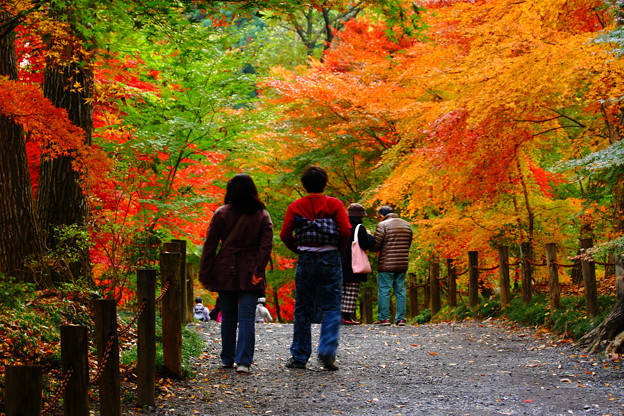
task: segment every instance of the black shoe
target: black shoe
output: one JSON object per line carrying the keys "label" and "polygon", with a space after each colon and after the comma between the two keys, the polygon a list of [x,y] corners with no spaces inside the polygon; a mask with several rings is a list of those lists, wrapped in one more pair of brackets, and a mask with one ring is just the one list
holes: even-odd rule
{"label": "black shoe", "polygon": [[323,364],[323,366],[326,370],[331,371],[336,371],[339,369],[336,363],[335,357],[323,356],[319,356],[319,358]]}
{"label": "black shoe", "polygon": [[306,363],[298,361],[291,357],[287,362],[285,366],[288,368],[299,369],[305,369],[306,367]]}

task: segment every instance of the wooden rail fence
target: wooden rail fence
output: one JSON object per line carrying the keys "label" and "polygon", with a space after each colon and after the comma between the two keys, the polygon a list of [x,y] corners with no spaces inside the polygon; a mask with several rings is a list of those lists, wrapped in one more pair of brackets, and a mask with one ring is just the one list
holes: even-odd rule
{"label": "wooden rail fence", "polygon": [[89,340],[87,327],[75,325],[64,325],[60,327],[61,343],[62,380],[57,391],[45,407],[42,401],[42,384],[43,370],[41,366],[7,366],[5,373],[5,416],[39,416],[48,415],[58,407],[62,397],[64,416],[89,416],[89,385],[98,385],[100,416],[121,416],[121,404],[119,357],[119,337],[125,334],[137,323],[137,403],[138,407],[155,406],[156,349],[156,304],[161,303],[163,363],[168,377],[178,378],[182,376],[182,324],[192,321],[193,293],[191,266],[186,264],[186,243],[180,239],[164,245],[160,260],[161,295],[155,296],[157,273],[155,269],[137,269],[137,299],[138,311],[129,324],[122,328],[118,326],[115,300],[96,299],[93,306],[95,330],[93,339],[97,353],[97,369],[93,378],[89,378],[90,365],[88,358]]}
{"label": "wooden rail fence", "polygon": [[[479,281],[480,273],[499,269],[499,278],[500,302],[503,307],[511,302],[511,288],[510,269],[519,267],[520,287],[523,304],[530,303],[534,294],[533,277],[536,267],[547,267],[549,304],[552,309],[561,308],[559,275],[562,268],[579,268],[582,272],[582,277],[587,317],[597,316],[598,309],[596,274],[595,268],[596,264],[615,269],[616,279],[624,278],[624,269],[622,256],[615,256],[615,262],[600,262],[582,255],[579,260],[566,264],[559,262],[557,258],[557,244],[551,243],[544,245],[544,262],[536,262],[532,244],[523,242],[519,245],[520,257],[516,262],[510,262],[508,246],[498,246],[498,264],[491,267],[484,267],[479,264],[479,253],[475,251],[468,252],[468,269],[458,273],[452,259],[446,259],[446,276],[440,276],[440,263],[436,261],[430,263],[428,280],[419,284],[411,282],[408,287],[408,309],[412,317],[418,314],[420,306],[418,300],[421,289],[424,297],[424,307],[430,309],[433,316],[441,310],[441,294],[446,292],[447,304],[452,307],[457,307],[459,294],[456,283],[459,276],[468,274],[468,305],[472,307],[479,304],[479,293],[483,294],[484,290]],[[374,297],[370,288],[366,288],[360,304],[361,320],[365,323],[373,323],[372,306]],[[581,252],[585,251],[593,246],[592,239],[580,239]]]}

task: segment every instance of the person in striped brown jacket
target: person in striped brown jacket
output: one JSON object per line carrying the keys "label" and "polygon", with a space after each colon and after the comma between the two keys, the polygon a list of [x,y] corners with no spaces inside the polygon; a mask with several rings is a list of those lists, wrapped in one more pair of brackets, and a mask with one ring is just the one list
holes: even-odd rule
{"label": "person in striped brown jacket", "polygon": [[381,325],[390,325],[390,307],[391,291],[394,290],[396,301],[396,309],[395,324],[403,327],[406,323],[405,317],[406,307],[406,276],[409,265],[409,250],[412,240],[413,233],[410,224],[398,216],[390,206],[382,206],[378,211],[379,222],[374,234],[375,246],[373,250],[378,252],[378,320],[374,324]]}

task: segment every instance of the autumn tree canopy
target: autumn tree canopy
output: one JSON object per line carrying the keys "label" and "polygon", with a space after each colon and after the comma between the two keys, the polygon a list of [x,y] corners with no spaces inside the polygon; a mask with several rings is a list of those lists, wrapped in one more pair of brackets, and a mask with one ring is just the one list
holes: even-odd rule
{"label": "autumn tree canopy", "polygon": [[321,61],[302,69],[277,71],[267,82],[267,103],[280,106],[283,115],[275,130],[258,137],[269,142],[280,136],[289,152],[272,153],[288,171],[298,160],[324,155],[337,175],[350,168],[349,180],[375,178],[353,193],[353,184],[341,186],[342,193],[355,200],[395,205],[414,218],[418,234],[418,246],[425,256],[460,258],[469,250],[491,250],[495,245],[531,241],[537,244],[555,240],[574,253],[580,236],[593,236],[605,242],[621,236],[621,212],[616,208],[621,195],[621,167],[611,164],[587,174],[564,167],[566,162],[615,150],[612,146],[620,141],[623,66],[613,41],[615,32],[614,9],[605,1],[512,2],[424,1],[422,16],[426,29],[421,37],[389,36],[387,26],[368,15],[349,22]]}
{"label": "autumn tree canopy", "polygon": [[[260,2],[157,1],[143,2],[79,0],[75,2],[12,0],[0,5],[0,144],[0,224],[8,231],[0,240],[0,273],[27,279],[50,283],[93,275],[120,297],[135,267],[153,262],[160,245],[169,238],[185,238],[197,251],[214,207],[222,202],[224,183],[232,172],[243,170],[253,174],[278,228],[287,203],[300,193],[298,175],[307,164],[320,164],[331,173],[328,192],[346,202],[363,202],[371,211],[381,204],[394,205],[416,228],[413,270],[421,260],[436,258],[464,261],[466,250],[483,251],[485,263],[494,259],[497,244],[558,242],[564,255],[577,254],[579,238],[589,236],[620,253],[624,223],[624,189],[621,140],[623,75],[620,11],[614,2],[602,0],[512,2],[508,0],[471,1],[453,0],[333,2],[264,0]],[[276,268],[288,264],[288,253],[276,244]]]}

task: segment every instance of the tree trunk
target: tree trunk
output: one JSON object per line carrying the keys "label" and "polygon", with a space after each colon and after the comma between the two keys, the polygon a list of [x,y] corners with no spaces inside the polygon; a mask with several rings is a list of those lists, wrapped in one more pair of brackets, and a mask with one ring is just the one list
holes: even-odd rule
{"label": "tree trunk", "polygon": [[[37,221],[31,182],[23,133],[21,127],[5,116],[0,116],[0,271],[3,275],[16,277],[22,281],[33,282],[37,280],[33,272],[26,267],[24,263],[31,256],[36,257],[43,249],[43,243]],[[0,75],[8,76],[12,80],[17,80],[17,72],[13,33],[0,39]],[[4,21],[5,16],[0,14],[0,24]]]}
{"label": "tree trunk", "polygon": [[[43,228],[46,233],[46,247],[53,251],[61,244],[73,246],[78,253],[68,260],[65,267],[53,274],[53,279],[56,283],[86,279],[89,283],[92,278],[88,245],[78,246],[79,238],[61,242],[55,228],[75,225],[80,230],[87,231],[88,206],[80,181],[79,174],[73,167],[75,158],[71,156],[61,156],[53,159],[42,157],[40,180],[38,191],[38,209]],[[88,100],[92,95],[93,83],[93,73],[89,65],[83,61],[75,64],[63,65],[51,63],[46,70],[44,81],[44,94],[55,106],[66,109],[70,120],[85,131],[86,144],[91,144],[92,124],[92,106]]]}

